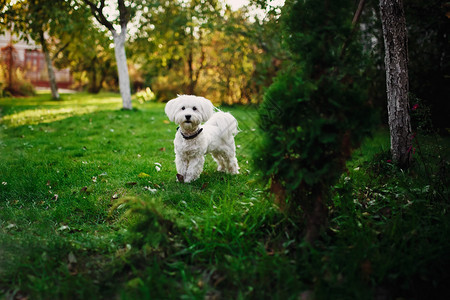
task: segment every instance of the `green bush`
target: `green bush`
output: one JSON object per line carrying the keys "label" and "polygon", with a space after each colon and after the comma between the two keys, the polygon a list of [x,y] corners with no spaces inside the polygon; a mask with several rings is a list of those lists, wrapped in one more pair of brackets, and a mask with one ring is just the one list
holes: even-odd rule
{"label": "green bush", "polygon": [[352,151],[369,132],[372,123],[372,115],[366,92],[367,80],[364,75],[367,61],[356,36],[352,38],[352,24],[353,7],[351,2],[341,0],[329,2],[325,7],[324,2],[310,1],[287,1],[282,14],[284,41],[291,52],[292,60],[276,79],[265,95],[260,111],[260,127],[264,133],[262,148],[257,156],[258,164],[266,178],[271,179],[272,189],[280,196],[286,193],[287,211],[296,214],[300,207],[306,217],[307,239],[313,240],[326,222],[326,203],[330,187],[335,183],[345,168],[345,164]]}

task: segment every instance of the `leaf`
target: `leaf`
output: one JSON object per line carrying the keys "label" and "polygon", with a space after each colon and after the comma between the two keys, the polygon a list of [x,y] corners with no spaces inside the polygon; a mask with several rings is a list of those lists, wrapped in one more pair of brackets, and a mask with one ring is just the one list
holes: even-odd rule
{"label": "leaf", "polygon": [[205,190],[207,188],[208,184],[208,182],[205,182],[202,186],[200,190],[201,191]]}
{"label": "leaf", "polygon": [[157,189],[153,189],[148,186],[146,186],[142,189],[152,192],[150,193],[156,193]]}
{"label": "leaf", "polygon": [[127,182],[126,185],[129,186],[133,186],[137,184],[137,182]]}
{"label": "leaf", "polygon": [[143,178],[150,177],[150,175],[143,172],[139,173],[138,176],[139,178]]}
{"label": "leaf", "polygon": [[70,230],[69,226],[65,225],[63,225],[57,229],[58,231],[69,230]]}

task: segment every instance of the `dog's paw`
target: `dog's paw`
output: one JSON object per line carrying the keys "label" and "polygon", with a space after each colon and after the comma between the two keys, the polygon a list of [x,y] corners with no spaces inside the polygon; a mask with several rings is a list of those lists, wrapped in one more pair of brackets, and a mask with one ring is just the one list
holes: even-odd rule
{"label": "dog's paw", "polygon": [[176,175],[178,182],[184,183],[184,176],[180,174],[176,174]]}

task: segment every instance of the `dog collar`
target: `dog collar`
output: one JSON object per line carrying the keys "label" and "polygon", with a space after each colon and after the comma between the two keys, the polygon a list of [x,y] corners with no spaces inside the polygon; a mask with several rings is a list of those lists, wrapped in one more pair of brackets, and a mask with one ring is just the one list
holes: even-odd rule
{"label": "dog collar", "polygon": [[[192,135],[185,135],[181,130],[180,132],[183,138],[189,140],[189,139],[193,139],[197,137],[203,130],[203,128],[200,128],[197,132]],[[177,132],[179,129],[179,127],[177,127]]]}

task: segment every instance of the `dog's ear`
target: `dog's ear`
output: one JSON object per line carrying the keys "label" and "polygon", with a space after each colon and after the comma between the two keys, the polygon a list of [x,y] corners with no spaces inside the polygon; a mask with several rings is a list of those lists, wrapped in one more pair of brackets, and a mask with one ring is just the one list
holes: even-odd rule
{"label": "dog's ear", "polygon": [[214,111],[214,106],[211,101],[205,98],[201,97],[201,110],[202,122],[205,122],[213,115]]}
{"label": "dog's ear", "polygon": [[165,112],[167,116],[171,122],[174,122],[175,115],[176,109],[176,99],[173,99],[169,101],[166,103],[165,109]]}

